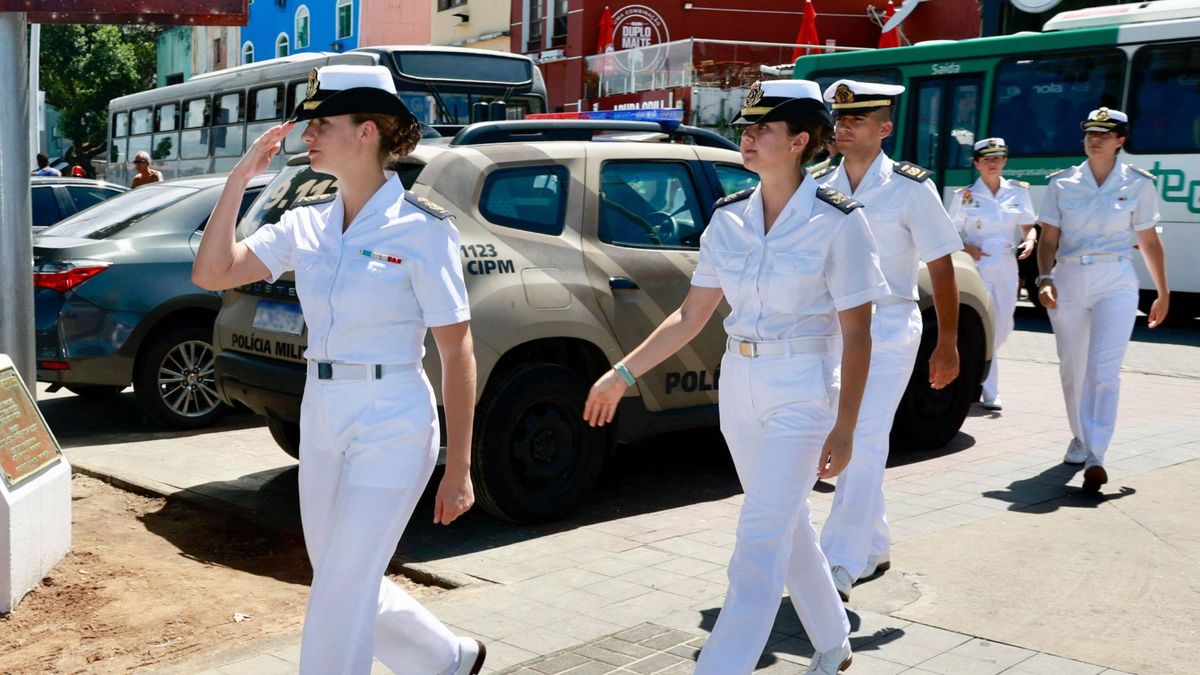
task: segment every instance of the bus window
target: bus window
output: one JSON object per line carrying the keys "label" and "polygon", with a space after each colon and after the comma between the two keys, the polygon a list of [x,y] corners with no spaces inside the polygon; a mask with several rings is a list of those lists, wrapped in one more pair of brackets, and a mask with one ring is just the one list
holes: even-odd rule
{"label": "bus window", "polygon": [[179,107],[177,103],[161,104],[155,108],[155,132],[152,143],[151,156],[154,160],[169,160],[178,158],[179,145],[178,134],[174,132],[178,129]]}
{"label": "bus window", "polygon": [[168,103],[156,107],[155,112],[155,132],[174,131],[178,129],[178,104],[174,103]]}
{"label": "bus window", "polygon": [[152,132],[151,115],[151,108],[141,108],[131,112],[131,135],[142,134],[146,134]]}
{"label": "bus window", "polygon": [[1200,150],[1200,41],[1165,45],[1145,46],[1135,54],[1133,62],[1133,79],[1130,94],[1130,110],[1131,130],[1127,146],[1133,153],[1194,153]]}
{"label": "bus window", "polygon": [[127,151],[127,138],[114,138],[111,144],[109,156],[109,164],[114,167],[127,161],[128,156]]}
{"label": "bus window", "polygon": [[207,159],[209,152],[209,131],[208,127],[210,114],[209,105],[209,99],[207,98],[193,99],[185,102],[183,123],[184,129],[181,135],[180,146],[180,156],[185,159]]}
{"label": "bus window", "polygon": [[273,86],[251,91],[248,115],[247,136],[249,142],[251,142],[270,128],[281,123],[284,112],[283,86]]}
{"label": "bus window", "polygon": [[[306,152],[307,148],[301,138],[307,123],[301,122],[296,124],[284,140],[284,154],[294,155]],[[288,84],[288,102],[285,108],[285,114],[290,115],[297,105],[304,100],[307,81],[302,80]]]}
{"label": "bus window", "polygon": [[245,133],[243,114],[243,92],[234,92],[217,96],[215,103],[215,115],[212,132],[212,153],[214,157],[228,157],[241,156],[243,149],[243,140]]}
{"label": "bus window", "polygon": [[1078,124],[1091,110],[1103,106],[1120,109],[1126,62],[1124,53],[1115,49],[1011,59],[1002,62],[996,69],[990,135],[1005,138],[1011,155],[1082,155],[1082,133]]}
{"label": "bus window", "polygon": [[116,138],[124,137],[128,135],[128,113],[123,111],[114,114],[113,119],[113,137]]}

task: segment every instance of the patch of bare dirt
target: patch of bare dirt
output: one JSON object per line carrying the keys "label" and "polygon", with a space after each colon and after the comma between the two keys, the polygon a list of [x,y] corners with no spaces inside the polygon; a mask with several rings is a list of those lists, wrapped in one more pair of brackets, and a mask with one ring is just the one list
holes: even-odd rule
{"label": "patch of bare dirt", "polygon": [[[301,538],[267,533],[240,520],[181,503],[135,495],[85,476],[73,477],[73,551],[8,615],[0,617],[0,673],[121,673],[176,664],[282,635],[295,634],[301,629],[311,572]],[[391,577],[418,598],[441,591],[398,576]]]}

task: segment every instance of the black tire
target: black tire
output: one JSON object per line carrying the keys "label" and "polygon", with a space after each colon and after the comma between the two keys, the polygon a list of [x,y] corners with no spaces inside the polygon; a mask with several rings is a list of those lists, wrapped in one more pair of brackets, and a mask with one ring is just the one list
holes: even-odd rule
{"label": "black tire", "polygon": [[74,384],[63,387],[80,397],[97,399],[114,397],[126,388],[124,386],[112,385],[97,385]]}
{"label": "black tire", "polygon": [[973,311],[963,307],[960,313],[958,340],[960,371],[955,381],[941,391],[930,388],[928,362],[936,343],[937,333],[935,316],[931,309],[924,317],[924,331],[911,378],[895,415],[890,436],[890,450],[899,452],[937,449],[949,443],[959,431],[971,406],[979,397],[985,357],[985,338],[980,318]]}
{"label": "black tire", "polygon": [[282,450],[295,459],[299,460],[300,436],[300,427],[298,423],[288,421],[272,416],[267,416],[267,426],[273,439]]}
{"label": "black tire", "polygon": [[184,325],[169,328],[151,336],[139,353],[134,375],[135,394],[145,413],[155,422],[174,429],[196,429],[208,426],[227,410],[217,394],[214,379],[215,354],[212,343],[212,326]]}
{"label": "black tire", "polygon": [[472,478],[480,506],[497,517],[519,523],[538,523],[558,519],[578,507],[596,484],[611,444],[611,436],[606,429],[588,427],[581,417],[590,383],[565,367],[547,364],[524,364],[503,375],[494,387],[490,385],[477,409],[472,466]]}

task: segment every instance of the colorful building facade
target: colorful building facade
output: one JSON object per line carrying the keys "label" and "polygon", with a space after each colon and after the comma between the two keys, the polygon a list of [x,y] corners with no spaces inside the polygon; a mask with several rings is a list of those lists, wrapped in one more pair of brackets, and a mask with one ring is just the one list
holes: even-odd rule
{"label": "colorful building facade", "polygon": [[249,6],[249,17],[247,25],[241,29],[241,42],[236,63],[245,64],[301,52],[341,52],[360,46],[360,0],[252,0]]}

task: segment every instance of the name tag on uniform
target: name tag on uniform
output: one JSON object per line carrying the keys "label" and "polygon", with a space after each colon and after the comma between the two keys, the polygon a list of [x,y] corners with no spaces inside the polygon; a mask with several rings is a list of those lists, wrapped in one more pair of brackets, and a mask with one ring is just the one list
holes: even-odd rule
{"label": "name tag on uniform", "polygon": [[359,252],[364,256],[380,261],[395,264],[402,264],[402,259],[398,257],[385,254],[365,249],[363,249]]}

